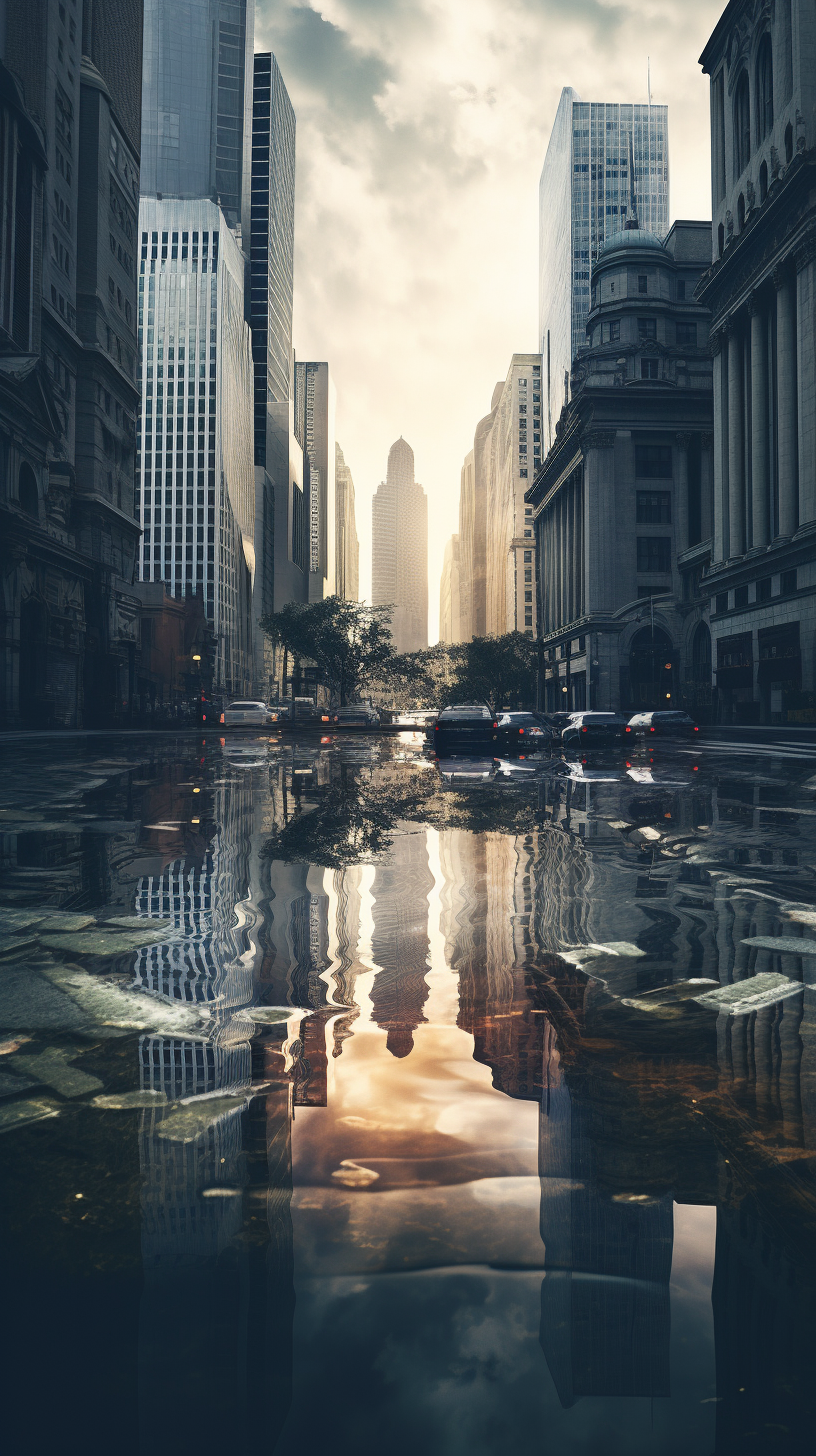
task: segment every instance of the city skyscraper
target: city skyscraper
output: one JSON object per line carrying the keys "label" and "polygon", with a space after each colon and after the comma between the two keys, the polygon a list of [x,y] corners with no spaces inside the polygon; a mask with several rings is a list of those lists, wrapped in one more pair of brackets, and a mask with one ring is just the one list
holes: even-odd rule
{"label": "city skyscraper", "polygon": [[392,632],[397,652],[419,651],[428,645],[427,498],[422,486],[415,482],[413,450],[401,436],[389,451],[386,481],[380,483],[372,501],[372,600],[374,606],[387,605],[393,607]]}
{"label": "city skyscraper", "polygon": [[318,601],[336,592],[336,558],[335,425],[336,395],[328,364],[324,362],[299,362],[295,363],[295,398],[294,403],[295,433],[308,461],[308,601]]}
{"label": "city skyscraper", "polygon": [[440,584],[439,641],[449,643],[461,642],[461,603],[459,535],[455,534],[449,538],[445,548]]}
{"label": "city skyscraper", "polygon": [[252,674],[251,633],[255,506],[251,424],[252,365],[249,330],[243,308],[244,258],[218,207],[209,200],[189,201],[143,198],[140,207],[141,251],[139,289],[142,407],[139,431],[141,488],[137,493],[143,531],[141,567],[142,580],[165,580],[178,595],[200,591],[217,638],[214,684],[217,690],[239,696],[248,691]]}
{"label": "city skyscraper", "polygon": [[230,226],[242,223],[248,234],[254,26],[254,0],[144,0],[144,72],[142,96],[142,162],[141,187],[142,195],[190,199],[207,198],[219,204]]}
{"label": "city skyscraper", "polygon": [[336,590],[338,595],[350,601],[359,601],[359,544],[356,527],[355,494],[353,479],[340,445],[336,441],[335,446],[336,511]]}
{"label": "city skyscraper", "polygon": [[499,635],[516,630],[532,637],[535,618],[534,609],[533,528],[531,508],[525,504],[525,492],[541,459],[541,357],[536,354],[514,354],[501,392],[495,392],[493,419],[485,449],[485,503],[487,527],[485,535],[485,618],[487,635]]}
{"label": "city skyscraper", "polygon": [[249,263],[246,304],[252,335],[254,386],[255,529],[256,571],[253,608],[256,692],[266,696],[275,673],[275,649],[258,626],[261,618],[289,600],[307,600],[308,578],[305,559],[302,450],[294,435],[292,344],[296,118],[275,57],[269,51],[254,56]]}
{"label": "city skyscraper", "polygon": [[[668,108],[664,105],[583,102],[570,86],[562,90],[539,185],[539,330],[544,374],[546,448],[552,445],[557,419],[569,396],[569,378],[576,351],[586,343],[586,323],[590,305],[590,271],[606,238],[623,227],[629,212],[633,181],[640,227],[664,238],[669,228]],[[630,178],[630,149],[634,160],[634,178]]]}

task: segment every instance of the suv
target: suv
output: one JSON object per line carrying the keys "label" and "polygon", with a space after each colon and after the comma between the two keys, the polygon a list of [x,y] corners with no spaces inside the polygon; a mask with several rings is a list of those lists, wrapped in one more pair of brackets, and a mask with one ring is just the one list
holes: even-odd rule
{"label": "suv", "polygon": [[699,731],[690,715],[683,711],[662,710],[639,713],[630,718],[626,733],[644,736],[652,734],[690,738]]}
{"label": "suv", "polygon": [[254,700],[240,700],[230,703],[224,710],[222,721],[226,727],[248,726],[259,727],[269,726],[272,716],[269,708],[265,702]]}
{"label": "suv", "polygon": [[624,738],[627,728],[627,718],[623,714],[598,712],[578,712],[573,714],[568,724],[563,728],[561,738],[563,746],[582,748],[620,742]]}
{"label": "suv", "polygon": [[498,722],[488,706],[483,704],[450,705],[441,711],[434,726],[434,746],[438,752],[440,747],[456,743],[463,747],[492,745],[496,742],[498,734]]}

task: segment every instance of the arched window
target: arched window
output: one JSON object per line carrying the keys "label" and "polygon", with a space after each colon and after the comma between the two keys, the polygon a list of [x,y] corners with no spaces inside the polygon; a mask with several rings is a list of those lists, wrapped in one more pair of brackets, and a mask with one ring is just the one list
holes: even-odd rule
{"label": "arched window", "polygon": [[734,172],[735,180],[741,175],[748,163],[751,153],[750,91],[747,73],[743,72],[737,84],[734,101]]}
{"label": "arched window", "polygon": [[36,479],[32,468],[24,461],[20,467],[18,485],[18,498],[21,508],[29,515],[35,519],[39,519],[39,497]]}
{"label": "arched window", "polygon": [[759,145],[770,132],[773,125],[773,65],[772,48],[770,35],[766,33],[761,40],[757,56],[756,71],[756,136]]}

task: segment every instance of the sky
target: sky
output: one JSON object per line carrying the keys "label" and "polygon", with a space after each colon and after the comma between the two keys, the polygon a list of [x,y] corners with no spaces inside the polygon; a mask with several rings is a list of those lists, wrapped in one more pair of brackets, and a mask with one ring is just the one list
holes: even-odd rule
{"label": "sky", "polygon": [[328,359],[337,390],[337,435],[354,478],[360,553],[360,596],[371,599],[371,497],[385,474],[389,446],[401,435],[411,444],[429,505],[429,641],[438,636],[439,581],[445,544],[457,527],[460,472],[478,421],[488,412],[494,384],[506,376],[512,354],[537,349],[537,185],[561,89],[571,84],[584,100],[630,102],[647,100],[647,56],[651,62],[652,101],[669,106],[671,218],[710,218],[708,84],[697,63],[725,0],[348,0],[256,0],[256,48],[275,52],[297,115],[296,241],[294,343],[300,359]]}

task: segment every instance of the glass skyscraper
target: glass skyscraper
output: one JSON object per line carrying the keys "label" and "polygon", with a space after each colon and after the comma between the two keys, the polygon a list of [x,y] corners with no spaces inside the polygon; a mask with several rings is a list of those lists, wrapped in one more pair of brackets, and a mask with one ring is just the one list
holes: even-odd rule
{"label": "glass skyscraper", "polygon": [[141,195],[188,198],[209,198],[219,204],[231,226],[238,224],[248,203],[255,0],[145,0],[141,148]]}
{"label": "glass skyscraper", "polygon": [[249,316],[252,329],[255,391],[255,464],[266,464],[266,420],[268,403],[285,403],[290,399],[294,260],[295,174],[295,115],[275,57],[270,53],[257,53],[254,58],[251,183],[250,280]]}
{"label": "glass skyscraper", "polygon": [[[556,421],[568,396],[568,384],[573,358],[586,341],[586,323],[590,305],[590,270],[606,239],[625,225],[629,211],[632,179],[640,227],[664,238],[669,226],[668,107],[660,105],[582,102],[573,88],[563,88],[540,180],[539,199],[539,329],[543,359],[546,447],[552,446]],[[630,146],[634,159],[634,179],[630,178]]]}
{"label": "glass skyscraper", "polygon": [[142,199],[140,207],[141,246],[138,325],[140,352],[142,411],[139,426],[136,497],[142,528],[141,579],[164,581],[177,595],[201,592],[217,640],[214,687],[238,697],[247,693],[251,676],[251,594],[255,567],[254,548],[255,503],[250,406],[252,388],[250,334],[243,313],[244,258],[218,207],[213,202]]}

